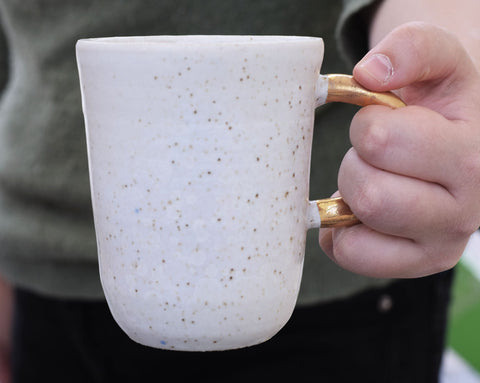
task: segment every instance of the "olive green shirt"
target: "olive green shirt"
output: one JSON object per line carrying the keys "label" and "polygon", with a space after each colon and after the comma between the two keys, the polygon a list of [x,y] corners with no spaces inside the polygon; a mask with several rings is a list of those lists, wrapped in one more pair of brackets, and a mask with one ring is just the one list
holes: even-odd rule
{"label": "olive green shirt", "polygon": [[[75,43],[79,38],[122,35],[200,34],[249,34],[322,36],[325,40],[326,52],[322,72],[352,72],[348,60],[342,60],[340,52],[353,63],[367,51],[366,35],[368,11],[375,0],[347,0],[343,2],[334,0],[98,0],[0,0],[0,16],[5,39],[0,39],[0,86],[4,86],[0,107],[0,273],[16,285],[47,295],[60,297],[103,298],[99,277],[95,235],[92,217],[83,119],[75,56]],[[311,199],[330,196],[336,189],[336,176],[341,159],[349,147],[348,127],[356,107],[336,104],[318,108],[315,128],[311,178]],[[318,245],[318,231],[311,231],[308,236],[304,274],[299,303],[312,303],[345,296],[385,282],[355,275],[342,270],[322,253]]]}

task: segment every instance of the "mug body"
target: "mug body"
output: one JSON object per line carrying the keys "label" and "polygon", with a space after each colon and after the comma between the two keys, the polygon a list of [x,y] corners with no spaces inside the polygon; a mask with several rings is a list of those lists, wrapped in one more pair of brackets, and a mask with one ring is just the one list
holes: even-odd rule
{"label": "mug body", "polygon": [[318,38],[269,36],[153,36],[80,40],[76,45],[87,137],[90,176],[101,280],[107,301],[115,320],[133,340],[152,347],[179,350],[221,350],[249,346],[269,339],[285,325],[294,309],[301,279],[306,236],[310,161],[315,102],[315,89],[323,55],[323,41]]}

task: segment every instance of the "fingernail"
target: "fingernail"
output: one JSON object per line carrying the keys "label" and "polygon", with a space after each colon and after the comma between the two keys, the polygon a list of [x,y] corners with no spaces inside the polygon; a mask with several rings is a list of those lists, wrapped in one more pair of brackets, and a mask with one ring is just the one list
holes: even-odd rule
{"label": "fingernail", "polygon": [[393,75],[394,71],[393,66],[388,56],[381,54],[374,54],[363,61],[359,64],[359,68],[366,72],[369,76],[378,82],[383,85],[387,84]]}

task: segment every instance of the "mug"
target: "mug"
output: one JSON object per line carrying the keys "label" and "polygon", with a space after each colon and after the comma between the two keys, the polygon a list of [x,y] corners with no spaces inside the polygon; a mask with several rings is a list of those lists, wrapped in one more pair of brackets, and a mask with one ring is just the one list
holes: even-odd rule
{"label": "mug", "polygon": [[92,200],[102,286],[112,315],[121,328],[135,341],[155,348],[196,351],[236,349],[266,341],[279,331],[289,319],[295,306],[301,280],[307,230],[314,227],[353,224],[357,220],[340,198],[309,202],[309,175],[315,107],[331,101],[401,106],[402,102],[391,94],[375,94],[363,89],[348,75],[320,76],[324,48],[322,38],[290,36],[137,36],[78,40],[76,48],[87,141]]}

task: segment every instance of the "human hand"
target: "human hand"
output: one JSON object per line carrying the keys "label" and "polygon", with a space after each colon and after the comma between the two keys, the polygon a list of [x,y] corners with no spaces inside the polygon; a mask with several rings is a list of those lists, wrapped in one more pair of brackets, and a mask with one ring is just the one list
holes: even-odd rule
{"label": "human hand", "polygon": [[409,106],[395,110],[380,106],[368,106],[358,112],[351,124],[350,135],[353,148],[345,155],[338,176],[339,192],[362,223],[348,228],[323,229],[320,234],[320,244],[329,256],[342,267],[356,273],[374,277],[400,278],[425,276],[451,268],[457,263],[470,236],[480,225],[480,74],[459,41],[445,30],[424,23],[410,23],[402,26],[391,33],[367,54],[354,69],[354,78],[364,86],[375,91],[395,91]]}

